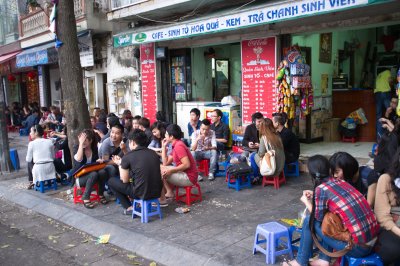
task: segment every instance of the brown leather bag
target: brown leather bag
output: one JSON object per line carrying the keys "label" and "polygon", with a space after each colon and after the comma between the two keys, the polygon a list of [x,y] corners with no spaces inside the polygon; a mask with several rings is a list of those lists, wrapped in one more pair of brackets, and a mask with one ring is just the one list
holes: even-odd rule
{"label": "brown leather bag", "polygon": [[353,243],[351,235],[349,231],[344,226],[339,216],[331,212],[327,212],[324,216],[321,226],[321,230],[324,235],[347,243],[346,247],[342,250],[337,251],[333,252],[330,252],[321,246],[315,234],[313,232],[312,235],[315,244],[317,248],[330,257],[341,257],[347,253],[353,247]]}
{"label": "brown leather bag", "polygon": [[107,165],[108,164],[104,162],[102,163],[94,163],[87,165],[82,166],[81,168],[76,171],[73,175],[76,178],[78,178],[91,172],[100,170],[106,167]]}

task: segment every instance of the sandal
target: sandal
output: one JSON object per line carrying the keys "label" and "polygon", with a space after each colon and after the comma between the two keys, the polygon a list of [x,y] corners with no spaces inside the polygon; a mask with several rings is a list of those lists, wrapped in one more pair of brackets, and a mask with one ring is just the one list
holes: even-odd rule
{"label": "sandal", "polygon": [[107,199],[103,196],[101,196],[100,199],[100,203],[104,205],[106,205],[108,203]]}
{"label": "sandal", "polygon": [[94,207],[93,203],[89,201],[87,202],[84,201],[83,203],[84,207],[89,209],[93,209]]}
{"label": "sandal", "polygon": [[29,190],[32,190],[34,187],[34,183],[32,182],[28,184],[30,185],[26,188]]}

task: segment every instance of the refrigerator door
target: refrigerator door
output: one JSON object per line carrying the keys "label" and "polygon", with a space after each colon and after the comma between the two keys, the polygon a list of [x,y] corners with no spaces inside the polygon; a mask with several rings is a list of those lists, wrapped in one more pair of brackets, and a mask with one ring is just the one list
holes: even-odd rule
{"label": "refrigerator door", "polygon": [[203,110],[205,105],[213,102],[176,102],[177,123],[181,128],[183,133],[184,133],[184,138],[188,139],[189,138],[188,131],[188,124],[190,120],[190,110],[194,108],[198,108],[201,111],[200,120],[204,119],[203,116],[204,111]]}

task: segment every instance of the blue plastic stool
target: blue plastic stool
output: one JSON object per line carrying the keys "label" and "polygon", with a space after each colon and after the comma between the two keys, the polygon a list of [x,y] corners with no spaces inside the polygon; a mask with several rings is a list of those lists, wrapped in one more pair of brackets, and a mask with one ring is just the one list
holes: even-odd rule
{"label": "blue plastic stool", "polygon": [[[258,251],[266,255],[266,264],[275,264],[275,260],[276,256],[285,254],[289,254],[291,259],[293,256],[292,247],[288,228],[276,222],[268,222],[270,223],[260,224],[257,226],[253,248],[253,255]],[[285,244],[283,245],[287,246],[283,249],[277,251],[277,247],[279,246],[279,243]],[[280,238],[286,238],[287,242],[280,242]],[[265,243],[265,249],[259,244]],[[258,239],[260,235],[266,239]]]}
{"label": "blue plastic stool", "polygon": [[20,168],[20,163],[18,154],[17,149],[10,149],[9,151],[10,155],[10,159],[14,169],[17,170],[21,169]]}
{"label": "blue plastic stool", "polygon": [[121,204],[119,198],[116,198],[116,204],[119,205]]}
{"label": "blue plastic stool", "polygon": [[43,193],[47,190],[48,190],[52,189],[57,190],[57,185],[56,178],[47,180],[44,181],[40,181],[36,182],[35,187],[35,191],[41,191],[39,192]]}
{"label": "blue plastic stool", "polygon": [[[157,199],[144,200],[140,199],[134,199],[133,203],[133,207],[132,218],[135,218],[135,215],[141,217],[141,222],[144,223],[148,223],[149,217],[157,215],[159,215],[161,221],[162,215],[159,200]],[[157,206],[152,206],[152,202],[157,204]]]}
{"label": "blue plastic stool", "polygon": [[21,128],[19,131],[19,135],[22,136],[28,136],[29,134],[30,129],[25,128]]}
{"label": "blue plastic stool", "polygon": [[286,164],[285,163],[284,170],[285,177],[296,177],[300,176],[299,169],[299,162],[297,161],[292,163]]}
{"label": "blue plastic stool", "polygon": [[[216,173],[215,172],[215,177],[224,177],[226,176],[226,172],[227,168],[230,163],[230,156],[228,155],[225,161],[222,162],[218,162],[218,169]],[[220,167],[222,166],[224,170],[220,170]]]}
{"label": "blue plastic stool", "polygon": [[369,255],[369,256],[361,258],[355,258],[347,256],[343,256],[341,260],[341,266],[345,266],[347,261],[349,266],[368,265],[384,266],[383,265],[383,263],[381,259],[377,254],[373,253]]}
{"label": "blue plastic stool", "polygon": [[237,190],[235,191],[239,191],[244,188],[251,188],[251,178],[252,174],[244,175],[236,177],[233,176],[228,174],[228,178],[227,182],[228,188],[233,188]]}

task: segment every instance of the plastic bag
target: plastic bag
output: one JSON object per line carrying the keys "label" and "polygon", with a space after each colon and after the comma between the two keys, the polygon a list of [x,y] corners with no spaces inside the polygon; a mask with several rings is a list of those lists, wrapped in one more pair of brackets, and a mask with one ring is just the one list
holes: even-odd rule
{"label": "plastic bag", "polygon": [[238,105],[238,104],[235,100],[231,95],[227,95],[229,96],[225,96],[221,101],[221,104],[224,105]]}

